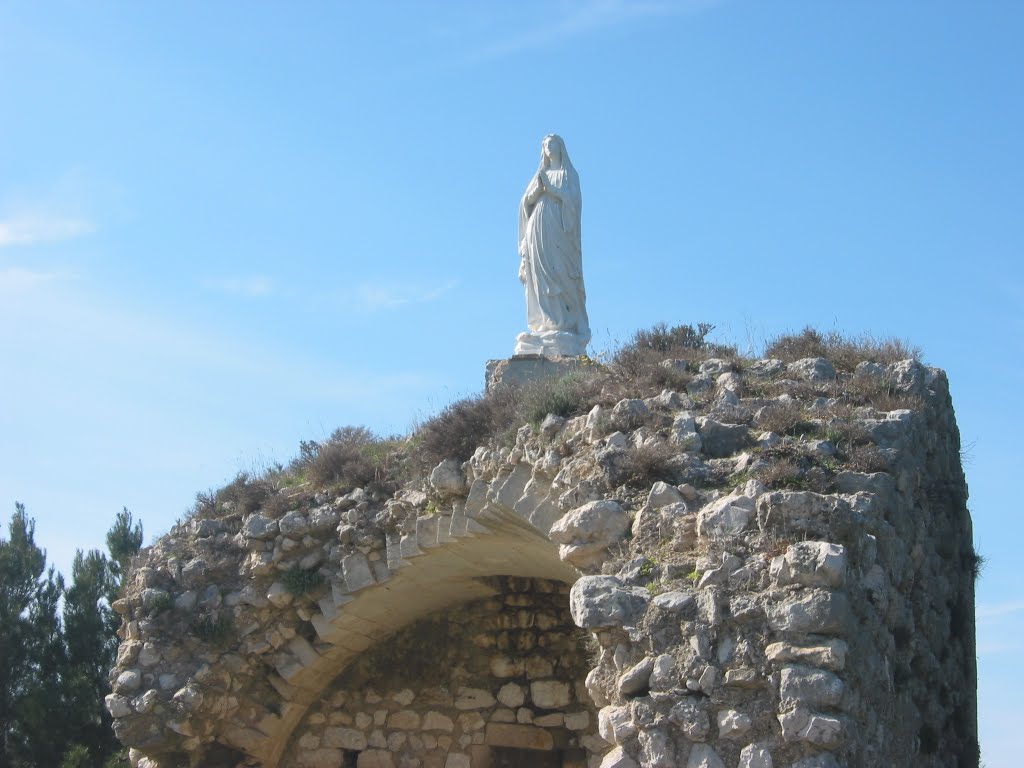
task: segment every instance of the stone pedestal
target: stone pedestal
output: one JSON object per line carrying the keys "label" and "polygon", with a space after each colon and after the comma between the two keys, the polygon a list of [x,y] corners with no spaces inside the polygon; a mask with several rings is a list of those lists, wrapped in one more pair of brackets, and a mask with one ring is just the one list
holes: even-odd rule
{"label": "stone pedestal", "polygon": [[519,385],[527,384],[549,378],[560,377],[579,369],[582,361],[579,357],[548,357],[538,354],[515,355],[509,359],[489,360],[486,365],[486,391],[490,392],[497,386],[502,384]]}

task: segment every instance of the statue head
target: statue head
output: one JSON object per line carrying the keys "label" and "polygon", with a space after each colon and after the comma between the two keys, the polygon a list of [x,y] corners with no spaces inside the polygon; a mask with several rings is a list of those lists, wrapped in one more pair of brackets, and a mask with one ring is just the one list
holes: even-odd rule
{"label": "statue head", "polygon": [[542,141],[542,158],[546,165],[559,165],[565,156],[565,147],[564,142],[561,137],[556,134],[547,134]]}

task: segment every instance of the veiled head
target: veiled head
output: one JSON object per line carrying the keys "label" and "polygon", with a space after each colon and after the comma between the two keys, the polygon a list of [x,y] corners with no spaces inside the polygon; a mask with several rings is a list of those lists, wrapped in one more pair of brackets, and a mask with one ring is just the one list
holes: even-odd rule
{"label": "veiled head", "polygon": [[567,156],[564,142],[561,137],[556,134],[549,134],[542,139],[542,163],[546,165],[560,165],[567,160]]}

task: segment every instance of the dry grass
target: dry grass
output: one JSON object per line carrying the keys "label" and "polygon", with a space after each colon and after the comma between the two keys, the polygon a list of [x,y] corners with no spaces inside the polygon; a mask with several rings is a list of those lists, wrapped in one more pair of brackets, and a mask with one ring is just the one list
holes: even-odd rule
{"label": "dry grass", "polygon": [[808,326],[801,333],[782,335],[772,340],[766,347],[765,357],[780,359],[788,363],[804,358],[821,357],[828,359],[838,370],[852,372],[860,362],[867,361],[883,364],[889,364],[910,358],[920,360],[921,350],[897,338],[876,338],[870,335],[848,338],[836,332],[823,333]]}

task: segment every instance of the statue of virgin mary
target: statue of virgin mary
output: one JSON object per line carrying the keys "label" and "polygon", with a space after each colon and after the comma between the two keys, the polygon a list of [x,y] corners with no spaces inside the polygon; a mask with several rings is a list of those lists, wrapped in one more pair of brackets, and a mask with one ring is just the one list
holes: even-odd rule
{"label": "statue of virgin mary", "polygon": [[521,259],[519,278],[525,287],[528,331],[517,336],[515,354],[541,354],[551,357],[579,356],[584,354],[591,335],[585,304],[586,300],[582,270],[581,233],[581,197],[578,175],[569,158],[562,138],[552,134],[543,138],[541,164],[528,186],[519,208],[519,252]]}

